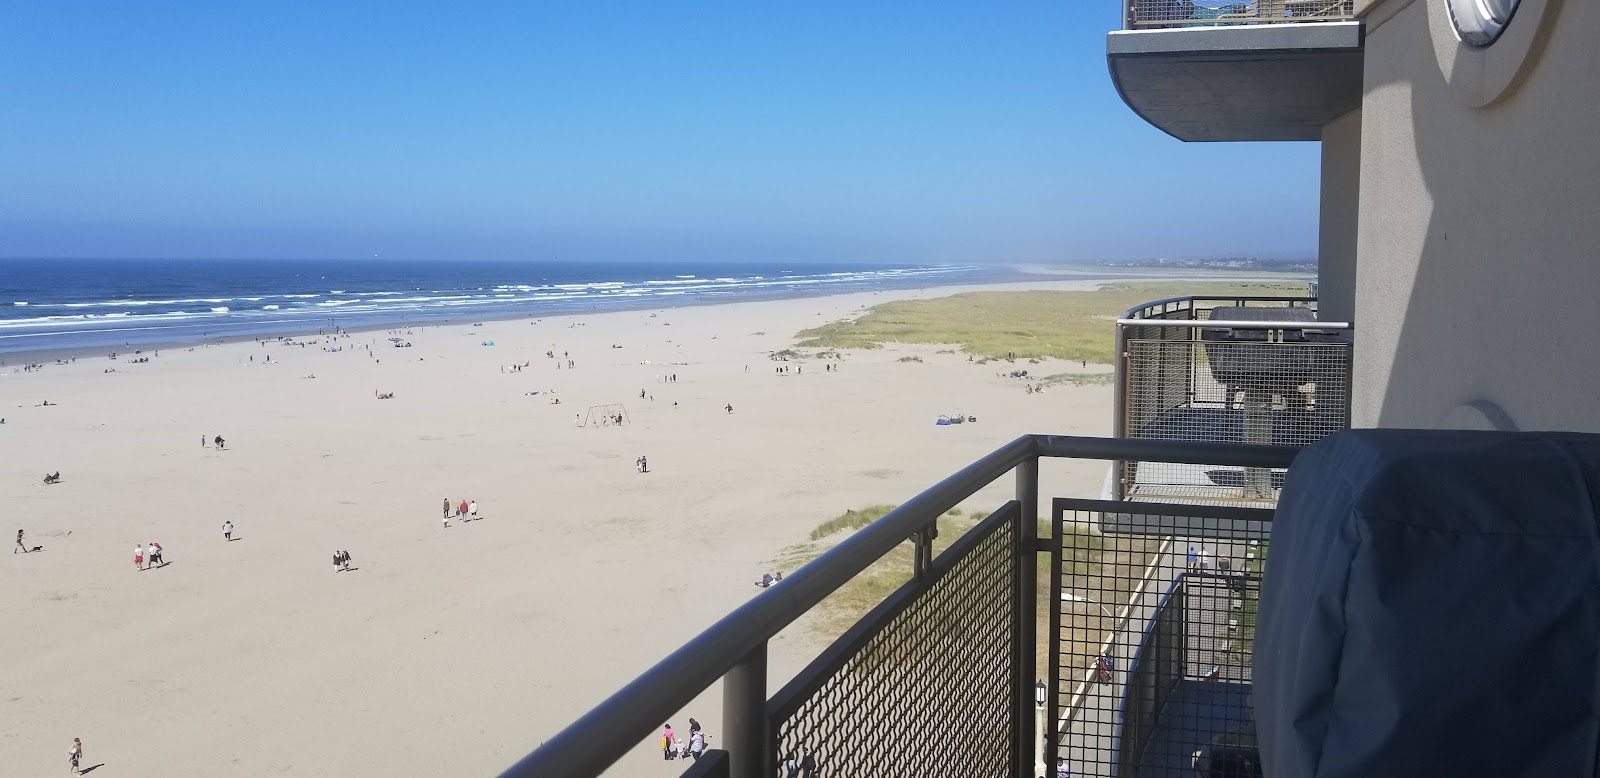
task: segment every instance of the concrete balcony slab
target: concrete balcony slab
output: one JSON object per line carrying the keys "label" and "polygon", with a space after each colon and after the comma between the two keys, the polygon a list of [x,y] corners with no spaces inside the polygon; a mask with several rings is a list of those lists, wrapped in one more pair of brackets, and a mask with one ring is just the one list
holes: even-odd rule
{"label": "concrete balcony slab", "polygon": [[1361,105],[1364,37],[1360,21],[1173,28],[1113,31],[1107,37],[1107,57],[1112,79],[1125,103],[1149,123],[1183,141],[1283,141],[1320,140],[1322,126]]}

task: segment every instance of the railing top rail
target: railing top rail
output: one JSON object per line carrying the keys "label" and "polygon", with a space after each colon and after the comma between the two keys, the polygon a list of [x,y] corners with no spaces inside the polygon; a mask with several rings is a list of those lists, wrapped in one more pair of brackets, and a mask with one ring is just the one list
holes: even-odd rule
{"label": "railing top rail", "polygon": [[1210,302],[1300,302],[1304,303],[1317,302],[1318,298],[1314,296],[1252,295],[1183,295],[1156,300],[1138,305],[1125,311],[1120,318],[1129,319],[1141,318],[1141,314],[1154,307],[1181,303]]}
{"label": "railing top rail", "polygon": [[712,625],[505,771],[501,778],[598,775],[651,734],[668,717],[718,681],[727,671],[856,575],[951,508],[1022,463],[1038,456],[1107,460],[1127,460],[1250,467],[1287,467],[1300,449],[1292,447],[1200,442],[1043,435],[1024,435],[963,468],[856,533]]}
{"label": "railing top rail", "polygon": [[1203,320],[1195,319],[1177,320],[1161,319],[1122,318],[1115,322],[1120,326],[1182,327],[1214,329],[1275,329],[1328,330],[1345,330],[1354,329],[1350,322],[1323,321],[1239,321],[1207,319]]}

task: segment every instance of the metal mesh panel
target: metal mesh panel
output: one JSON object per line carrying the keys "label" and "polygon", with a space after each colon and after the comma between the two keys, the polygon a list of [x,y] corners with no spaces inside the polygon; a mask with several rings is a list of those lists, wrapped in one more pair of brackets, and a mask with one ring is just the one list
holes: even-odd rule
{"label": "metal mesh panel", "polygon": [[[1017,511],[1014,504],[980,524],[938,558],[926,577],[906,584],[836,643],[773,700],[769,707],[779,763],[811,755],[818,775],[922,778],[1008,775],[1014,762],[1010,748],[1019,691],[1017,687]],[[961,741],[948,748],[930,748],[929,733],[950,732]]]}
{"label": "metal mesh panel", "polygon": [[[1127,344],[1125,397],[1128,437],[1151,439],[1305,445],[1348,427],[1350,400],[1350,344],[1342,342],[1306,342],[1265,330],[1255,331],[1261,340],[1196,340],[1199,329],[1168,328],[1168,338],[1130,340]],[[1282,472],[1152,463],[1124,463],[1125,494],[1135,499],[1194,500],[1272,504],[1282,483]]]}
{"label": "metal mesh panel", "polygon": [[1133,0],[1129,6],[1129,26],[1135,28],[1310,22],[1354,19],[1353,0],[1265,0],[1226,2],[1217,0]]}
{"label": "metal mesh panel", "polygon": [[1118,503],[1057,499],[1053,518],[1052,575],[1055,583],[1050,633],[1053,712],[1048,760],[1067,759],[1074,776],[1119,776],[1123,778],[1194,775],[1193,755],[1232,741],[1249,723],[1250,667],[1259,579],[1264,562],[1271,511],[1245,508]]}

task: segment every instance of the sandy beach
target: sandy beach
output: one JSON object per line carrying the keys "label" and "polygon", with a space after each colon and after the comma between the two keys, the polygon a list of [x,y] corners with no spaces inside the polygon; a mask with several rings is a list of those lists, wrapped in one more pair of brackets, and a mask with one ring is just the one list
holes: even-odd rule
{"label": "sandy beach", "polygon": [[[0,501],[14,509],[3,532],[43,551],[6,555],[0,569],[0,749],[8,775],[62,774],[68,745],[80,736],[96,778],[176,776],[493,775],[758,590],[750,582],[821,520],[852,507],[903,500],[1023,432],[1104,435],[1110,430],[1110,386],[1062,386],[1028,396],[1023,383],[930,345],[847,352],[834,373],[821,361],[771,362],[798,331],[894,299],[953,294],[971,287],[431,326],[398,334],[411,348],[392,348],[384,331],[294,338],[307,346],[248,342],[161,351],[146,364],[92,357],[31,372],[0,370]],[[1044,480],[1057,494],[1096,495],[1105,472],[1101,464],[1045,462]],[[773,644],[773,690],[820,648],[821,638],[799,626]],[[677,776],[684,768],[643,743],[611,775]],[[684,712],[707,725],[716,748],[721,729],[715,690]],[[579,426],[590,406],[624,405],[625,426]],[[478,502],[480,520],[441,526],[443,500]],[[135,572],[133,548],[159,541],[168,564]],[[1021,364],[1035,374],[1110,371],[1109,365]],[[1064,280],[983,289],[1092,289],[1098,281]],[[989,511],[1010,496],[996,487],[962,507]],[[978,423],[935,427],[937,415],[961,411]],[[352,570],[335,573],[333,553],[349,550]],[[221,435],[226,449],[200,442]]]}

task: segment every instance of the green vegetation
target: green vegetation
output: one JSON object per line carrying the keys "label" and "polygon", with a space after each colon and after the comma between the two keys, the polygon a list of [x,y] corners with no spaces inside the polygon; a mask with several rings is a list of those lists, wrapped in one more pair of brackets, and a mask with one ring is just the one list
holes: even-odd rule
{"label": "green vegetation", "polygon": [[1060,385],[1087,386],[1110,385],[1115,375],[1110,372],[1098,372],[1096,373],[1071,373],[1057,374],[1045,377],[1036,382],[1036,387],[1047,387]]}
{"label": "green vegetation", "polygon": [[972,292],[941,298],[892,302],[875,306],[856,320],[831,323],[799,333],[797,348],[876,349],[887,343],[955,345],[970,355],[999,359],[1013,353],[1020,359],[1057,358],[1110,364],[1115,318],[1133,306],[1167,297],[1195,294],[1283,295],[1304,293],[1304,285],[1286,281],[1238,282],[1164,282],[1111,283],[1095,291]]}
{"label": "green vegetation", "polygon": [[923,362],[920,356],[911,355],[902,357],[895,361],[902,363],[919,363]]}
{"label": "green vegetation", "polygon": [[[1068,522],[1063,528],[1062,567],[1069,588],[1091,595],[1114,612],[1126,600],[1161,544],[1161,539],[1103,535],[1086,526]],[[912,543],[903,543],[824,600],[810,627],[829,639],[841,634],[911,578],[913,566]],[[891,511],[895,506],[881,504],[847,512],[819,524],[811,534],[811,542],[788,547],[775,562],[778,569],[793,570],[816,558],[843,538],[834,536],[864,527]],[[1062,608],[1063,648],[1067,653],[1069,666],[1084,667],[1097,654],[1108,625],[1098,606]],[[1042,552],[1037,559],[1037,623],[1039,667],[1048,661],[1050,609],[1052,605],[1051,554]],[[938,521],[938,536],[933,543],[936,558],[989,515],[983,512],[951,508]],[[1038,529],[1039,537],[1050,538],[1050,520],[1041,518]],[[1250,629],[1253,633],[1253,611]]]}
{"label": "green vegetation", "polygon": [[838,516],[823,522],[810,532],[810,540],[816,541],[838,532],[848,530],[852,531],[864,527],[885,515],[898,506],[882,504],[875,504],[859,510],[849,510]]}

